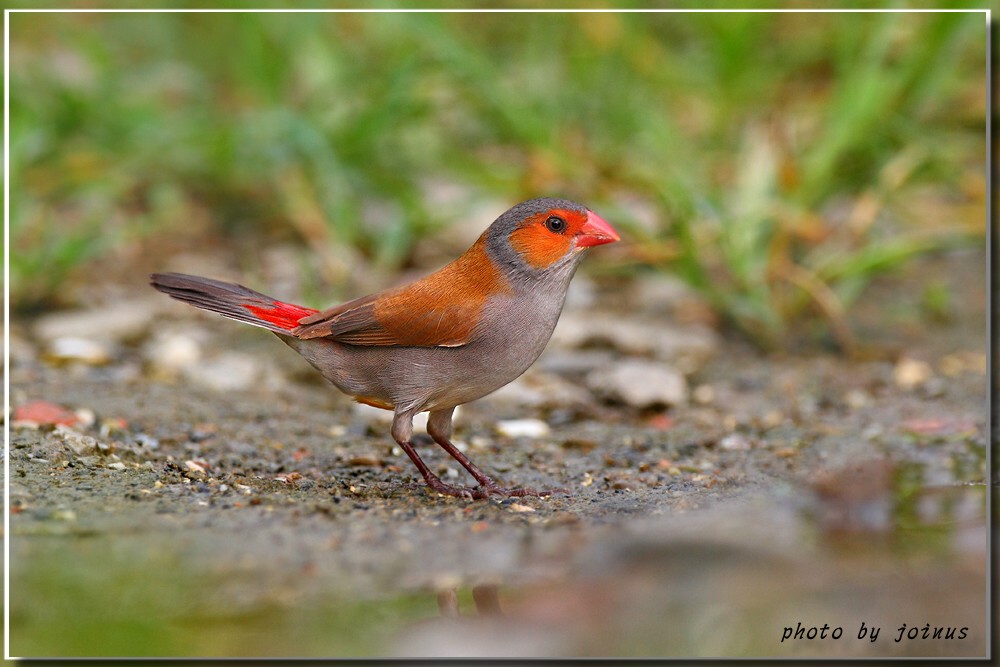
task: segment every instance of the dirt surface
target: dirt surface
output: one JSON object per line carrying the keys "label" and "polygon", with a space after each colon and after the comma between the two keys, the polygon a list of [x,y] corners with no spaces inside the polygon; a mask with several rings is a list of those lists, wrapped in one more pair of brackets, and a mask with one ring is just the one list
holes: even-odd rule
{"label": "dirt surface", "polygon": [[[305,364],[266,333],[174,309],[125,341],[107,364],[54,363],[31,334],[32,322],[19,322],[12,351],[12,407],[42,400],[85,413],[74,427],[12,425],[9,455],[11,654],[18,656],[113,655],[218,656],[420,656],[424,655],[655,656],[981,656],[987,654],[987,444],[985,252],[975,251],[939,258],[874,287],[855,311],[855,326],[868,358],[849,361],[833,352],[765,355],[725,335],[709,361],[687,375],[692,391],[688,403],[640,409],[603,400],[524,402],[488,398],[466,407],[456,421],[456,438],[476,463],[508,484],[569,490],[550,498],[462,500],[432,495],[390,438],[386,422],[312,379]],[[212,386],[156,371],[149,361],[149,342],[159,326],[207,331],[206,350],[246,353],[281,376],[259,375],[247,386]],[[549,350],[524,380],[542,384],[547,375],[581,387],[572,362],[602,353],[624,358],[613,346]],[[948,285],[954,301],[939,322],[921,310],[922,287],[931,277]],[[418,449],[434,469],[453,482],[473,483],[428,439]],[[534,417],[549,427],[537,436],[504,436],[498,421]]]}

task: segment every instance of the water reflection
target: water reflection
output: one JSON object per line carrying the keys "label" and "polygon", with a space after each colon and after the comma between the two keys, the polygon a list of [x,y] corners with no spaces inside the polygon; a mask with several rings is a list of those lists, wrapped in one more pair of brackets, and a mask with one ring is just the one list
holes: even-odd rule
{"label": "water reflection", "polygon": [[[445,588],[428,594],[437,598],[439,616],[409,626],[394,645],[394,656],[536,657],[663,656],[982,656],[986,650],[986,487],[966,485],[927,486],[921,466],[874,458],[819,475],[812,486],[814,499],[793,509],[775,509],[773,497],[746,503],[741,511],[713,510],[641,522],[586,545],[564,577],[530,584],[495,582]],[[913,628],[954,628],[955,632],[907,633]]]}

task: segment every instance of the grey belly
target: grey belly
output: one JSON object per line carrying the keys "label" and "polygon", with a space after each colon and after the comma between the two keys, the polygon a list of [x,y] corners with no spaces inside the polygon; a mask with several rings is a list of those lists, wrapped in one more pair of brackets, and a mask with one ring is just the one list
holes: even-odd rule
{"label": "grey belly", "polygon": [[304,341],[282,339],[295,349],[329,381],[346,394],[365,402],[380,403],[401,411],[421,411],[454,407],[482,397],[509,383],[524,372],[537,357],[541,350],[497,351],[480,344],[451,348],[399,347],[373,347],[348,345],[327,339],[312,339]]}
{"label": "grey belly", "polygon": [[353,346],[322,338],[301,341],[282,337],[283,341],[297,351],[329,381],[345,393],[357,399],[392,407],[398,412],[444,409],[470,402],[493,392],[521,375],[538,357],[550,338],[562,306],[561,299],[550,312],[540,313],[527,309],[513,317],[501,317],[499,323],[484,322],[486,332],[462,347]]}

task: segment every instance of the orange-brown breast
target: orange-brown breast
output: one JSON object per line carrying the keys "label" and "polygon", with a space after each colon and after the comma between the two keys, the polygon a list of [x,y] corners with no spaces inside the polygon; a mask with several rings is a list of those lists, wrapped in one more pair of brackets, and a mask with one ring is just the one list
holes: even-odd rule
{"label": "orange-brown breast", "polygon": [[457,346],[467,344],[477,324],[484,304],[490,296],[511,291],[508,282],[487,254],[485,247],[485,237],[481,237],[466,253],[438,271],[418,281],[340,306],[302,320],[302,327],[295,333],[301,338],[327,336],[344,343],[357,345],[438,346]]}

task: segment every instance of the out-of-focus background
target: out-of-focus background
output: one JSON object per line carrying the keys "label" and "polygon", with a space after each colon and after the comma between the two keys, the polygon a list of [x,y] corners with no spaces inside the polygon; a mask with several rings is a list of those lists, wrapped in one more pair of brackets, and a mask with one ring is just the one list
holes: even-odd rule
{"label": "out-of-focus background", "polygon": [[[982,655],[985,646],[986,452],[986,24],[981,13],[153,13],[13,13],[10,18],[11,539],[12,653],[25,656],[720,655]],[[437,268],[461,253],[496,216],[518,201],[545,195],[578,199],[617,227],[624,241],[593,251],[577,277],[551,347],[534,368],[509,388],[463,409],[456,436],[480,466],[518,484],[569,488],[570,498],[471,503],[427,495],[379,416],[338,396],[268,335],[176,305],[145,286],[149,271],[179,270],[242,282],[287,301],[323,308]],[[903,624],[966,627],[967,639],[891,641]],[[841,642],[778,641],[799,622],[844,626]],[[861,620],[884,625],[879,643],[855,641]],[[462,479],[430,446],[427,455],[441,474]]]}
{"label": "out-of-focus background", "polygon": [[[817,317],[843,339],[842,315],[873,277],[892,270],[918,254],[984,240],[986,99],[983,15],[958,13],[789,13],[694,14],[16,14],[11,17],[11,289],[17,313],[86,300],[81,284],[129,276],[141,256],[209,246],[249,276],[268,270],[260,256],[276,246],[289,250],[282,260],[314,306],[338,299],[405,267],[433,267],[450,258],[507,206],[533,196],[556,194],[581,200],[623,229],[629,246],[593,260],[618,273],[672,271],[705,295],[719,314],[759,344],[780,346],[793,326]],[[928,300],[948,298],[930,284]]]}

